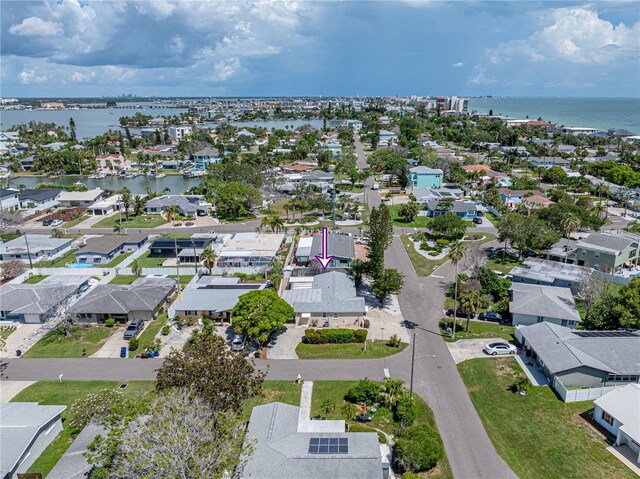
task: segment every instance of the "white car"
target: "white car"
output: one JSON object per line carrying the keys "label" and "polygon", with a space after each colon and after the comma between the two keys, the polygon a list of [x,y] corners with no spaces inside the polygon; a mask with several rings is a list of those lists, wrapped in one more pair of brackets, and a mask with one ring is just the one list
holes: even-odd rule
{"label": "white car", "polygon": [[495,343],[491,343],[487,345],[484,349],[485,353],[493,356],[501,354],[516,354],[517,350],[516,346],[512,344],[501,342],[497,342]]}
{"label": "white car", "polygon": [[63,221],[61,220],[54,220],[51,224],[50,226],[55,227],[57,227],[63,224]]}
{"label": "white car", "polygon": [[235,334],[232,340],[231,345],[231,350],[234,351],[241,351],[244,349],[245,345],[245,339],[244,335],[236,334]]}

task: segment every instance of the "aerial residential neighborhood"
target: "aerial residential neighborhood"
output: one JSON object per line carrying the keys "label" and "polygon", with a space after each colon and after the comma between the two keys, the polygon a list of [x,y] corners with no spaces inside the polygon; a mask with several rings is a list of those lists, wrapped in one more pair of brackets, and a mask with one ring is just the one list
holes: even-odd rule
{"label": "aerial residential neighborhood", "polygon": [[5,479],[253,478],[258,479],[564,479],[640,477],[640,129],[638,11],[634,2],[267,2],[216,0],[150,2],[28,1],[0,3],[2,50],[0,114],[0,478]]}

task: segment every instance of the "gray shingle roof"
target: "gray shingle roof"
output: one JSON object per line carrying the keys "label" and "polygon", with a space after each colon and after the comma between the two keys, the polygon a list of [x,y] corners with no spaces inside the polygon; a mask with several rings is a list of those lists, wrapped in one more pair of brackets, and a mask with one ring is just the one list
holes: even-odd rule
{"label": "gray shingle roof", "polygon": [[42,251],[50,251],[71,245],[72,240],[68,238],[54,238],[48,235],[32,234],[28,234],[25,241],[25,235],[18,237],[0,246],[0,254],[27,254],[27,240],[31,255],[35,255]]}
{"label": "gray shingle roof", "polygon": [[352,278],[343,273],[337,272],[328,272],[314,277],[311,288],[285,290],[282,297],[294,308],[296,313],[354,313],[361,314],[366,312],[365,299],[358,296]]}
{"label": "gray shingle roof", "polygon": [[[352,236],[348,234],[327,234],[327,240],[328,254],[341,258],[355,258],[355,253],[354,240]],[[314,235],[309,256],[314,257],[321,254],[322,242],[322,237],[319,235]]]}
{"label": "gray shingle roof", "polygon": [[591,233],[588,237],[577,242],[577,246],[587,249],[591,249],[594,247],[614,252],[621,252],[634,243],[638,243],[640,238],[627,234],[615,234]]}
{"label": "gray shingle roof", "polygon": [[69,308],[69,312],[73,314],[127,314],[133,311],[154,311],[176,287],[176,281],[171,278],[139,278],[129,285],[118,285],[112,284],[98,285]]}
{"label": "gray shingle roof", "polygon": [[57,197],[61,193],[62,189],[25,189],[18,194],[20,201],[25,201],[30,200],[36,202],[40,202],[48,200]]}
{"label": "gray shingle roof", "polygon": [[509,304],[509,311],[512,313],[561,319],[580,322],[581,319],[575,304],[571,291],[567,288],[528,284],[518,283],[514,283],[510,290],[512,294],[512,299]]}
{"label": "gray shingle roof", "polygon": [[554,374],[583,366],[617,374],[640,374],[640,335],[629,337],[580,337],[575,330],[547,322],[542,322],[528,326],[520,326],[519,328],[527,343],[531,346],[544,362],[550,373]]}
{"label": "gray shingle roof", "polygon": [[204,208],[198,204],[204,197],[200,195],[166,195],[149,200],[146,204],[146,208],[166,208],[172,206],[177,206],[184,213],[195,213]]}
{"label": "gray shingle roof", "polygon": [[[240,278],[221,278],[218,280],[213,277],[207,277],[205,276],[197,283],[188,287],[183,291],[181,300],[174,302],[175,311],[207,311],[222,312],[231,311],[236,304],[241,296],[251,291],[264,289],[267,283],[240,283]],[[205,278],[213,278],[211,281]]]}
{"label": "gray shingle roof", "polygon": [[[279,479],[322,479],[338,477],[348,479],[381,479],[383,475],[381,455],[377,435],[373,433],[316,433],[298,432],[299,407],[280,403],[270,403],[253,408],[248,428],[248,438],[256,441],[255,450],[249,459],[242,474],[242,478]],[[348,438],[348,454],[308,454],[309,441],[312,437],[327,438]]]}
{"label": "gray shingle roof", "polygon": [[133,235],[106,235],[101,237],[91,238],[87,240],[86,245],[81,248],[76,252],[75,256],[90,253],[108,254],[120,248],[125,244],[137,244],[146,241],[148,236],[145,234],[135,234]]}
{"label": "gray shingle roof", "polygon": [[193,154],[194,157],[203,156],[219,156],[219,150],[210,147],[206,147],[194,153]]}
{"label": "gray shingle roof", "polygon": [[74,293],[84,284],[87,282],[88,278],[84,276],[73,276],[57,275],[46,278],[40,282],[35,284],[6,284],[0,287],[0,295],[2,299],[0,302],[0,310],[17,314],[43,314],[48,312]]}

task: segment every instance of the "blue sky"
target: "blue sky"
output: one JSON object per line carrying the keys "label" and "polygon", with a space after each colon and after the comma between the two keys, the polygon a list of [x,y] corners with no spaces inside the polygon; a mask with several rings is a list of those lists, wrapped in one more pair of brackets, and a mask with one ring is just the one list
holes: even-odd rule
{"label": "blue sky", "polygon": [[302,1],[290,2],[268,1],[93,1],[89,0],[1,1],[0,6],[1,96],[52,97],[119,95],[123,93],[169,96],[412,95],[607,96],[640,96],[640,4],[636,1],[604,2],[442,1]]}

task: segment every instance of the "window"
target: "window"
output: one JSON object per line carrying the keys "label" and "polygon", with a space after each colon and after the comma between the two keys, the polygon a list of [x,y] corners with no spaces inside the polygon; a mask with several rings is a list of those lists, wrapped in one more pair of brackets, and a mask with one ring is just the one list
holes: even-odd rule
{"label": "window", "polygon": [[195,316],[197,315],[197,311],[189,310],[185,310],[185,315],[188,316]]}
{"label": "window", "polygon": [[541,316],[537,316],[537,322],[540,323],[538,322],[542,322],[544,321],[544,317]]}
{"label": "window", "polygon": [[327,313],[325,312],[326,313],[322,313],[323,320],[324,319],[328,318],[327,317]]}
{"label": "window", "polygon": [[333,319],[336,320],[338,319],[338,313],[333,313]]}
{"label": "window", "polygon": [[602,413],[601,418],[606,422],[611,425],[613,425],[614,421],[614,418],[610,415],[604,411],[602,411]]}
{"label": "window", "polygon": [[600,253],[598,252],[594,252],[594,258],[598,258],[600,257]]}
{"label": "window", "polygon": [[582,256],[586,256],[586,250],[581,250],[580,253]]}

